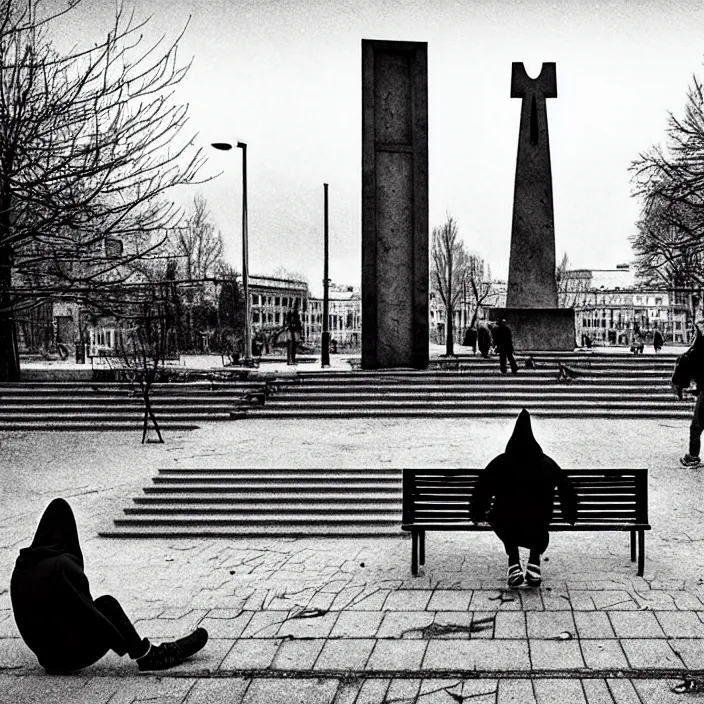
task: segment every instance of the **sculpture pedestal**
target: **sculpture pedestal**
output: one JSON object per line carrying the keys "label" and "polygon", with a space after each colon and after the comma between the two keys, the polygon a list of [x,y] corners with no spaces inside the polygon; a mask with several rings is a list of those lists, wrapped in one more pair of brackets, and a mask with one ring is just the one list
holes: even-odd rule
{"label": "sculpture pedestal", "polygon": [[512,333],[514,349],[518,351],[574,351],[576,345],[575,330],[575,314],[574,309],[555,308],[495,308],[487,310],[489,320],[494,321],[505,318]]}

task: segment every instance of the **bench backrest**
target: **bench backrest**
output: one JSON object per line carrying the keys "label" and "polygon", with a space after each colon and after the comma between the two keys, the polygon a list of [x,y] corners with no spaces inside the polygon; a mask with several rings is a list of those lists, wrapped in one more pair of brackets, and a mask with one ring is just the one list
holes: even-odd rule
{"label": "bench backrest", "polygon": [[[647,468],[620,469],[572,469],[562,470],[572,483],[579,502],[577,523],[648,523]],[[468,521],[470,500],[482,469],[403,469],[403,523],[432,522],[436,523]],[[564,524],[558,506],[559,500],[555,491],[555,507],[552,525]]]}

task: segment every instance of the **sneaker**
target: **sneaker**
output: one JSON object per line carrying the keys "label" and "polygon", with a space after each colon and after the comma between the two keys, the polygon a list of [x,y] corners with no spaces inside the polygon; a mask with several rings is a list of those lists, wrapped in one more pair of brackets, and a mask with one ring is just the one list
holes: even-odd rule
{"label": "sneaker", "polygon": [[701,465],[701,461],[699,456],[692,456],[687,453],[684,457],[680,458],[680,462],[683,466],[688,467],[695,467]]}
{"label": "sneaker", "polygon": [[510,588],[516,588],[520,586],[524,583],[524,577],[521,569],[520,564],[513,564],[508,567],[507,574],[507,586]]}
{"label": "sneaker", "polygon": [[525,578],[528,585],[532,587],[536,587],[540,585],[542,580],[540,566],[529,562],[526,567]]}
{"label": "sneaker", "polygon": [[178,665],[204,647],[208,638],[207,630],[199,627],[190,635],[172,642],[167,642],[157,646],[152,645],[147,654],[137,660],[139,671],[165,670]]}

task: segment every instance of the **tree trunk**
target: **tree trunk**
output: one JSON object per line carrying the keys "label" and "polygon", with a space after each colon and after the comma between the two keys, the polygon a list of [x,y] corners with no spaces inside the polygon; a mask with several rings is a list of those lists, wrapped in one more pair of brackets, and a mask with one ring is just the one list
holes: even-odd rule
{"label": "tree trunk", "polygon": [[[9,382],[20,381],[20,371],[16,329],[11,296],[12,248],[8,244],[0,249],[0,382]],[[0,233],[6,229],[2,228]]]}
{"label": "tree trunk", "polygon": [[446,309],[446,316],[447,320],[446,327],[446,356],[453,356],[454,354],[453,339],[454,335],[453,326],[453,309],[450,305]]}

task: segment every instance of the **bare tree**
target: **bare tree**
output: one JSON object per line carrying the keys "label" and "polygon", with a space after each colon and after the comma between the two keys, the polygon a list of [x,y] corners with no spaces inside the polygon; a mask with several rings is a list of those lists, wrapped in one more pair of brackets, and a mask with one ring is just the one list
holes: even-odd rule
{"label": "bare tree", "polygon": [[704,261],[704,88],[695,75],[688,89],[682,120],[669,113],[664,146],[656,144],[631,163],[633,195],[641,201],[641,217],[637,224],[638,231],[631,239],[636,255],[636,264],[639,274],[652,281],[657,280],[674,287],[700,286],[704,279],[702,268]]}
{"label": "bare tree", "polygon": [[124,265],[157,248],[152,235],[175,225],[181,213],[164,195],[173,186],[195,182],[205,157],[183,133],[188,106],[173,103],[173,92],[190,67],[177,62],[177,40],[144,46],[142,31],[145,25],[117,6],[113,26],[99,43],[60,54],[49,40],[48,27],[62,14],[73,13],[80,22],[81,0],[69,0],[66,11],[44,16],[30,0],[5,0],[0,6],[0,380],[19,379],[19,363],[14,316],[16,311],[51,296],[64,296],[112,285],[125,278]]}
{"label": "bare tree", "polygon": [[480,312],[486,299],[493,293],[493,283],[491,279],[491,271],[486,265],[482,257],[474,253],[468,255],[467,276],[468,285],[472,296],[472,315],[469,327],[474,327]]}
{"label": "bare tree", "polygon": [[211,216],[206,199],[200,194],[196,194],[193,200],[193,207],[180,227],[174,229],[166,249],[176,258],[181,277],[192,284],[184,288],[186,327],[189,349],[195,349],[195,307],[201,308],[207,304],[215,310],[216,300],[212,284],[208,281],[219,275],[224,266],[222,234],[211,221]]}
{"label": "bare tree", "polygon": [[463,241],[458,239],[458,225],[448,212],[446,222],[441,226],[433,228],[432,237],[431,285],[442,301],[446,312],[446,355],[450,356],[454,354],[453,325],[454,314],[458,302],[461,298],[469,280],[469,256],[466,251]]}

